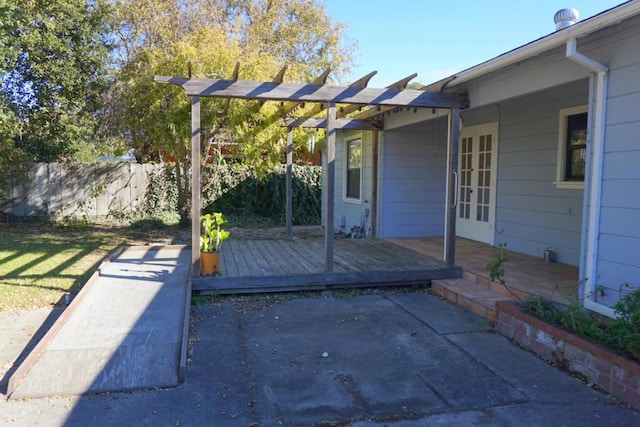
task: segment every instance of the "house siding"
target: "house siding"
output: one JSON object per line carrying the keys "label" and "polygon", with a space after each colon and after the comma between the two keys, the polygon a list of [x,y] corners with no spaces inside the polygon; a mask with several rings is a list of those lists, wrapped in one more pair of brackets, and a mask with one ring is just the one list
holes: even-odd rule
{"label": "house siding", "polygon": [[439,118],[385,132],[382,147],[382,175],[380,185],[380,237],[431,237],[444,235],[444,212],[446,165],[447,117]]}
{"label": "house siding", "polygon": [[[372,167],[372,132],[355,132],[340,131],[337,136],[336,146],[334,204],[334,225],[335,231],[340,231],[348,234],[353,226],[360,226],[363,222],[368,234],[371,230],[370,217],[365,215],[365,209],[371,210],[372,178],[373,174]],[[361,137],[363,153],[361,176],[361,197],[360,201],[349,200],[344,197],[346,193],[345,186],[346,175],[345,162],[346,154],[345,147],[345,143]],[[340,226],[344,221],[344,227]]]}
{"label": "house siding", "polygon": [[[612,307],[622,294],[640,286],[640,191],[640,108],[640,40],[640,19],[636,18],[623,25],[616,34],[618,38],[607,43],[601,41],[595,53],[601,56],[600,60],[606,60],[609,68],[609,76],[601,198],[599,245],[597,256],[597,276],[593,283],[605,292],[596,292],[596,301]],[[632,287],[623,287],[627,283]]]}
{"label": "house siding", "polygon": [[583,202],[583,190],[558,189],[554,184],[556,178],[559,114],[560,109],[587,103],[588,81],[584,79],[530,95],[508,100],[494,105],[471,109],[463,113],[465,126],[476,125],[491,121],[499,121],[498,170],[497,181],[495,243],[507,243],[508,249],[541,258],[545,249],[554,249],[559,262],[575,265],[579,264]]}

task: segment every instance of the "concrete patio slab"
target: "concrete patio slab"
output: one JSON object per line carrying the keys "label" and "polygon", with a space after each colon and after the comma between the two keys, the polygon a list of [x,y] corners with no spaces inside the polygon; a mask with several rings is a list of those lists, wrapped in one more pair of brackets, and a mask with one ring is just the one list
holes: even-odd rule
{"label": "concrete patio slab", "polygon": [[482,319],[424,292],[362,295],[347,299],[334,297],[286,299],[274,297],[270,299],[226,298],[211,306],[192,306],[192,334],[193,350],[185,382],[178,387],[158,390],[0,402],[0,422],[9,425],[129,425],[296,426],[412,427],[431,425],[527,426],[557,425],[604,426],[634,426],[640,424],[640,415],[598,391],[588,387],[489,330]]}

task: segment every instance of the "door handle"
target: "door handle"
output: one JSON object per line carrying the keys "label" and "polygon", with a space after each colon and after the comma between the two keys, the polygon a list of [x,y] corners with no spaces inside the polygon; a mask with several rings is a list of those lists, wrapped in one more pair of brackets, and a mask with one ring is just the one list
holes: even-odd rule
{"label": "door handle", "polygon": [[452,173],[454,180],[454,196],[452,206],[451,204],[452,209],[453,209],[457,208],[459,195],[458,179],[458,175],[457,171],[453,170]]}

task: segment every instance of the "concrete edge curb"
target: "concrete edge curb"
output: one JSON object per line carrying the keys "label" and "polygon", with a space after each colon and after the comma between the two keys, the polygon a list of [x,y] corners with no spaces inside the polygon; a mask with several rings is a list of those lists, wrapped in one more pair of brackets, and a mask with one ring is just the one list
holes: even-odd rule
{"label": "concrete edge curb", "polygon": [[191,245],[182,244],[176,245],[152,244],[153,245],[146,245],[126,246],[122,247],[122,251],[121,251],[115,255],[118,256],[125,250],[130,251],[149,251],[153,250],[174,249],[183,249],[190,248]]}
{"label": "concrete edge curb", "polygon": [[118,246],[115,250],[108,254],[94,273],[90,277],[66,309],[62,313],[55,322],[11,376],[8,381],[7,385],[6,400],[10,399],[20,382],[37,362],[47,345],[53,340],[60,330],[66,323],[70,317],[97,281],[100,275],[101,268],[105,265],[109,263],[123,252],[127,248],[124,246]]}
{"label": "concrete edge curb", "polygon": [[191,279],[189,277],[187,285],[184,316],[183,323],[183,329],[178,376],[178,383],[180,384],[185,381],[187,365],[188,349],[189,326],[190,316],[192,285]]}

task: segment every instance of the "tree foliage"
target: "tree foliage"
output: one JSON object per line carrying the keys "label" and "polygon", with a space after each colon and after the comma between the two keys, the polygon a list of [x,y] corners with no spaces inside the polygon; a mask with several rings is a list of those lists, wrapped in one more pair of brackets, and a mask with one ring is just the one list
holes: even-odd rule
{"label": "tree foliage", "polygon": [[[323,4],[315,0],[123,0],[117,4],[116,26],[121,43],[116,56],[121,63],[121,71],[110,93],[113,103],[106,121],[111,124],[106,130],[131,139],[139,158],[146,160],[175,160],[178,185],[179,210],[184,223],[188,218],[190,148],[190,101],[179,88],[153,83],[153,75],[186,75],[189,61],[194,77],[232,78],[236,62],[240,63],[239,79],[247,80],[270,81],[283,66],[287,66],[286,81],[310,81],[327,68],[331,68],[337,78],[350,64],[350,47],[344,44],[343,25],[335,23],[326,15]],[[234,143],[242,160],[264,172],[283,159],[283,142],[286,138],[285,132],[276,121],[279,104],[234,100],[229,103],[218,99],[202,99],[203,145],[220,140]],[[298,144],[306,144],[306,137],[298,130],[295,136]]]}
{"label": "tree foliage", "polygon": [[101,96],[106,84],[106,61],[109,49],[107,38],[107,21],[109,5],[105,0],[0,0],[0,53],[2,60],[0,71],[2,78],[1,90],[2,120],[7,124],[3,130],[14,143],[14,149],[22,150],[31,159],[37,161],[54,161],[62,157],[73,157],[74,148],[91,140],[99,112]]}
{"label": "tree foliage", "polygon": [[[133,146],[140,160],[151,161],[174,160],[178,186],[179,211],[184,222],[189,213],[190,121],[190,101],[179,88],[154,83],[153,75],[186,75],[189,61],[195,77],[231,78],[238,61],[240,65],[239,79],[270,81],[282,67],[288,66],[285,80],[291,82],[310,81],[330,67],[333,79],[339,79],[350,67],[353,47],[345,37],[344,26],[327,15],[322,0],[0,0],[0,183],[17,174],[16,162],[25,160],[40,161],[78,160],[95,157],[97,145],[106,154],[115,154]],[[284,159],[285,130],[275,121],[281,104],[270,102],[202,99],[203,146],[216,141],[233,142],[239,156],[260,174]],[[298,129],[293,142],[301,146],[306,145],[306,135]]]}

